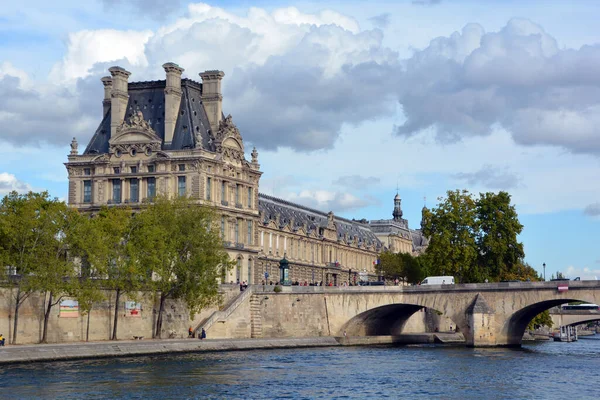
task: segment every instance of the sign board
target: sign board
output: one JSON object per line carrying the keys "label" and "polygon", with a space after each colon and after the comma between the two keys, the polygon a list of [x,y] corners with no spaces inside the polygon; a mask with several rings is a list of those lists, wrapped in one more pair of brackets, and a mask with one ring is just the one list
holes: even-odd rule
{"label": "sign board", "polygon": [[568,291],[568,285],[566,284],[562,284],[557,287],[557,288],[559,292],[564,292]]}
{"label": "sign board", "polygon": [[128,317],[141,317],[141,313],[142,309],[141,307],[141,303],[140,303],[133,301],[126,301],[125,304],[125,316]]}
{"label": "sign board", "polygon": [[60,302],[59,318],[79,318],[79,310],[78,301],[74,300],[64,300]]}
{"label": "sign board", "polygon": [[269,273],[267,272],[264,273],[265,279],[268,279],[269,275]]}

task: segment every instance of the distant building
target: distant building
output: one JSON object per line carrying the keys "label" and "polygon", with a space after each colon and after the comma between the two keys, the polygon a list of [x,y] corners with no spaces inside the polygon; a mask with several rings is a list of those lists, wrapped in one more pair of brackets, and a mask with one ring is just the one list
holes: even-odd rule
{"label": "distant building", "polygon": [[94,212],[104,205],[115,206],[126,205],[135,209],[150,201],[158,194],[173,196],[188,196],[203,204],[214,205],[218,210],[223,241],[231,258],[237,261],[237,266],[224,278],[225,282],[242,282],[280,281],[279,263],[284,256],[289,262],[288,281],[334,283],[353,282],[361,278],[376,279],[377,254],[386,248],[392,251],[417,253],[427,244],[420,231],[410,230],[400,208],[400,197],[396,196],[393,220],[352,221],[259,193],[260,168],[256,148],[251,153],[251,161],[246,160],[243,139],[231,116],[225,117],[222,111],[221,81],[225,74],[219,70],[200,73],[202,83],[180,77],[184,69],[173,63],[165,63],[166,80],[143,82],[128,82],[129,72],[119,67],[109,68],[111,76],[103,77],[104,91],[101,122],[83,153],[79,155],[78,144],[74,137],[66,166],[69,176],[68,203],[82,211]]}

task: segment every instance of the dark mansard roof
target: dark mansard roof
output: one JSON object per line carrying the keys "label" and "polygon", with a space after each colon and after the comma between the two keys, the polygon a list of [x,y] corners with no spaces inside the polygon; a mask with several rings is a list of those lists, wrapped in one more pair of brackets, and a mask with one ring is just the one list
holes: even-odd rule
{"label": "dark mansard roof", "polygon": [[[293,220],[293,224],[290,228],[294,231],[306,225],[308,234],[320,228],[326,228],[328,225],[328,214],[320,211],[316,210],[267,195],[259,194],[259,210],[262,216],[262,223],[267,224],[271,221],[276,221],[277,216],[279,216],[279,229],[287,225]],[[373,245],[379,249],[383,245],[371,230],[368,225],[334,216],[334,222],[336,227],[338,240],[346,241],[348,243],[352,243],[356,237],[359,244],[368,246]]]}
{"label": "dark mansard roof", "polygon": [[[136,112],[141,111],[144,118],[163,141],[162,150],[178,150],[195,147],[196,136],[202,139],[202,147],[207,150],[214,151],[212,143],[209,143],[209,133],[210,125],[201,100],[202,84],[188,79],[181,79],[182,96],[172,142],[167,148],[164,143],[164,118],[165,98],[164,91],[166,84],[165,80],[142,82],[132,82],[128,84],[128,90],[129,98],[127,107],[126,120]],[[95,154],[108,153],[110,134],[111,112],[109,108],[83,154]]]}

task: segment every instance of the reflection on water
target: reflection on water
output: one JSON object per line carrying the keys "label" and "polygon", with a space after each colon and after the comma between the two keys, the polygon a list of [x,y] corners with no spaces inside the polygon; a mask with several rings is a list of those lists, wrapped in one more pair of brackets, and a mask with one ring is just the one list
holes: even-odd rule
{"label": "reflection on water", "polygon": [[473,398],[540,399],[572,397],[570,398],[600,398],[600,385],[596,384],[600,375],[600,335],[569,343],[547,342],[527,344],[523,349],[469,349],[461,347],[430,346],[326,348],[203,353],[186,355],[30,364],[5,367],[0,373],[0,398],[58,398],[62,399],[89,398],[107,399],[112,398],[144,399],[231,398],[257,399],[266,398],[292,398],[297,399],[330,398],[358,399],[367,398]]}

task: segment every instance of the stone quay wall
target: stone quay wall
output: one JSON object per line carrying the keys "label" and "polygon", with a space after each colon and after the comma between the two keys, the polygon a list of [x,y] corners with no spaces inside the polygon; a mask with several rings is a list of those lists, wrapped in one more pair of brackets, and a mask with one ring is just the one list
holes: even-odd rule
{"label": "stone quay wall", "polygon": [[[119,303],[117,333],[118,339],[131,339],[135,336],[152,337],[154,332],[158,307],[158,299],[151,292],[139,292],[135,299],[122,295]],[[30,344],[39,343],[42,336],[45,306],[47,302],[47,296],[43,293],[33,293],[24,301],[19,310],[17,344]],[[77,342],[86,340],[88,316],[78,312],[73,316],[61,311],[60,303],[52,308],[48,324],[47,342],[52,343]],[[191,319],[187,307],[180,301],[166,300],[163,320],[163,338],[183,338],[188,336],[188,330],[191,325],[193,329],[220,307],[216,306],[204,310]],[[105,300],[94,305],[89,315],[89,341],[110,340],[113,328],[116,291],[104,291]],[[16,288],[0,287],[0,332],[6,339],[7,344],[12,342]],[[221,285],[223,305],[239,294],[239,287],[235,285]],[[141,305],[138,316],[128,316],[125,303],[133,299]]]}

